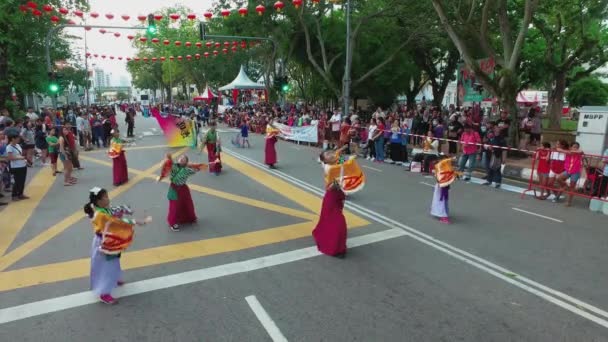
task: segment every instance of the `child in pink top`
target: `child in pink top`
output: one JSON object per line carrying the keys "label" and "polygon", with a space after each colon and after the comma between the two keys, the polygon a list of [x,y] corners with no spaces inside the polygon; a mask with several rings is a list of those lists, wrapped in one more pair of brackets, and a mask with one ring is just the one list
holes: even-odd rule
{"label": "child in pink top", "polygon": [[[566,206],[570,206],[573,198],[573,194],[576,189],[576,185],[579,180],[581,176],[582,166],[583,153],[580,149],[580,143],[574,142],[570,148],[570,152],[566,156],[564,162],[564,170],[562,174],[558,176],[557,181],[560,186],[561,187],[568,192],[568,198]],[[570,181],[569,186],[567,183],[568,179]]]}

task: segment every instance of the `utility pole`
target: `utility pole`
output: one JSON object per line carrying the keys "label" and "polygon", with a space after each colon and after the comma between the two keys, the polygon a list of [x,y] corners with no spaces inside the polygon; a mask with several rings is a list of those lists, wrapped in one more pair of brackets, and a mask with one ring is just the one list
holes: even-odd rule
{"label": "utility pole", "polygon": [[350,24],[351,16],[351,0],[346,0],[345,7],[346,5],[346,52],[345,71],[343,79],[343,116],[348,118],[349,114],[350,97],[351,69],[352,58],[351,53],[351,22]]}
{"label": "utility pole", "polygon": [[90,84],[88,64],[88,52],[87,37],[87,33],[86,29],[84,34],[85,50],[85,64],[86,78],[85,87],[86,101],[87,111],[90,106],[90,99],[89,94]]}

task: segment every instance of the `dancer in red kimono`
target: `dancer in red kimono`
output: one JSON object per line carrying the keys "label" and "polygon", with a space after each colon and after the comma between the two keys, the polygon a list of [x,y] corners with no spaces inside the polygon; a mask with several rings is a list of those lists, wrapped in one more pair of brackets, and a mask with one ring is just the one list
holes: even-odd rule
{"label": "dancer in red kimono", "polygon": [[128,182],[128,172],[127,163],[125,155],[123,148],[124,141],[120,137],[119,130],[116,128],[111,131],[113,136],[108,154],[113,162],[113,185],[118,186]]}
{"label": "dancer in red kimono", "polygon": [[270,124],[266,127],[265,148],[265,164],[269,166],[269,168],[274,169],[277,162],[277,155],[275,145],[278,140],[277,137],[281,132]]}
{"label": "dancer in red kimono", "polygon": [[186,183],[190,176],[208,167],[206,164],[188,164],[188,157],[183,155],[178,159],[177,163],[174,163],[170,154],[167,154],[166,161],[164,162],[161,174],[158,178],[158,182],[169,175],[171,183],[167,196],[169,203],[169,209],[167,217],[169,228],[173,231],[179,231],[179,224],[189,224],[196,223],[197,219],[190,191]]}
{"label": "dancer in red kimono", "polygon": [[203,138],[203,144],[207,150],[209,166],[209,172],[214,173],[217,177],[221,171],[222,167],[220,154],[221,148],[221,141],[219,137],[218,133],[216,129],[216,124],[213,120],[209,124],[209,130],[205,134]]}
{"label": "dancer in red kimono", "polygon": [[[338,180],[334,180],[326,187],[326,191],[324,196],[319,220],[313,232],[313,236],[316,242],[319,251],[327,255],[344,258],[346,254],[347,226],[345,217],[343,213],[344,204],[346,196]],[[329,152],[325,152],[320,155],[321,161],[328,165],[335,165],[340,163],[339,153]]]}

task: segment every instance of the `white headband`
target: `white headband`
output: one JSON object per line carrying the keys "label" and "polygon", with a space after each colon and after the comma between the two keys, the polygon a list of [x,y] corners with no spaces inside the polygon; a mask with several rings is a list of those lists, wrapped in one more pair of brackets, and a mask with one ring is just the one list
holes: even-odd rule
{"label": "white headband", "polygon": [[95,188],[90,189],[90,193],[91,193],[96,196],[97,196],[102,189],[103,188],[97,187],[93,187]]}

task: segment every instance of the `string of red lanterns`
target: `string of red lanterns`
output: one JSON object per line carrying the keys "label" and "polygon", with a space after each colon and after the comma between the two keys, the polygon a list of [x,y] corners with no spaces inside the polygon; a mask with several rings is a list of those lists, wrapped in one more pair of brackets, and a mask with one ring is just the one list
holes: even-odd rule
{"label": "string of red lanterns", "polygon": [[164,62],[168,60],[171,61],[190,61],[194,59],[199,60],[202,58],[208,58],[211,56],[217,57],[216,56],[220,55],[220,52],[226,55],[231,51],[235,53],[239,50],[234,45],[231,49],[225,48],[221,50],[215,50],[211,52],[197,53],[192,55],[190,54],[183,56],[180,55],[176,57],[172,56],[167,57],[163,56],[159,57],[127,57],[110,55],[88,52],[85,54],[87,58],[109,60],[113,61],[115,60],[120,61],[124,60],[128,62]]}
{"label": "string of red lanterns", "polygon": [[[88,14],[78,9],[71,11],[65,8],[55,8],[48,4],[40,6],[42,11],[38,9],[38,4],[32,1],[28,1],[25,5],[20,5],[19,10],[25,14],[29,13],[35,17],[40,17],[44,14],[49,14],[51,22],[58,23],[61,21],[61,17],[69,15],[70,13],[79,18],[83,18]],[[168,16],[171,21],[175,22],[182,19],[193,21],[200,17],[195,13],[189,13],[182,17],[182,15],[177,13],[171,13]],[[123,14],[119,16],[123,21],[128,21],[134,18],[142,22],[147,21],[147,15],[142,15],[132,16],[127,14]],[[276,12],[281,12],[285,7],[285,2],[278,0],[272,6]],[[266,6],[260,4],[255,7],[255,12],[262,16],[266,11]],[[242,17],[248,15],[249,11],[245,6],[234,11]],[[297,9],[303,6],[305,0],[291,0],[293,6]],[[228,9],[224,9],[220,11],[220,16],[227,19],[233,12]],[[202,14],[202,18],[208,20],[212,19],[214,15],[211,11],[207,11]],[[99,18],[100,14],[96,12],[89,12],[88,17],[95,19]],[[115,15],[111,13],[107,13],[103,16],[109,20],[115,19]],[[163,15],[159,14],[154,14],[155,20],[159,21],[163,19]],[[319,4],[320,0],[309,0],[314,5]]]}

